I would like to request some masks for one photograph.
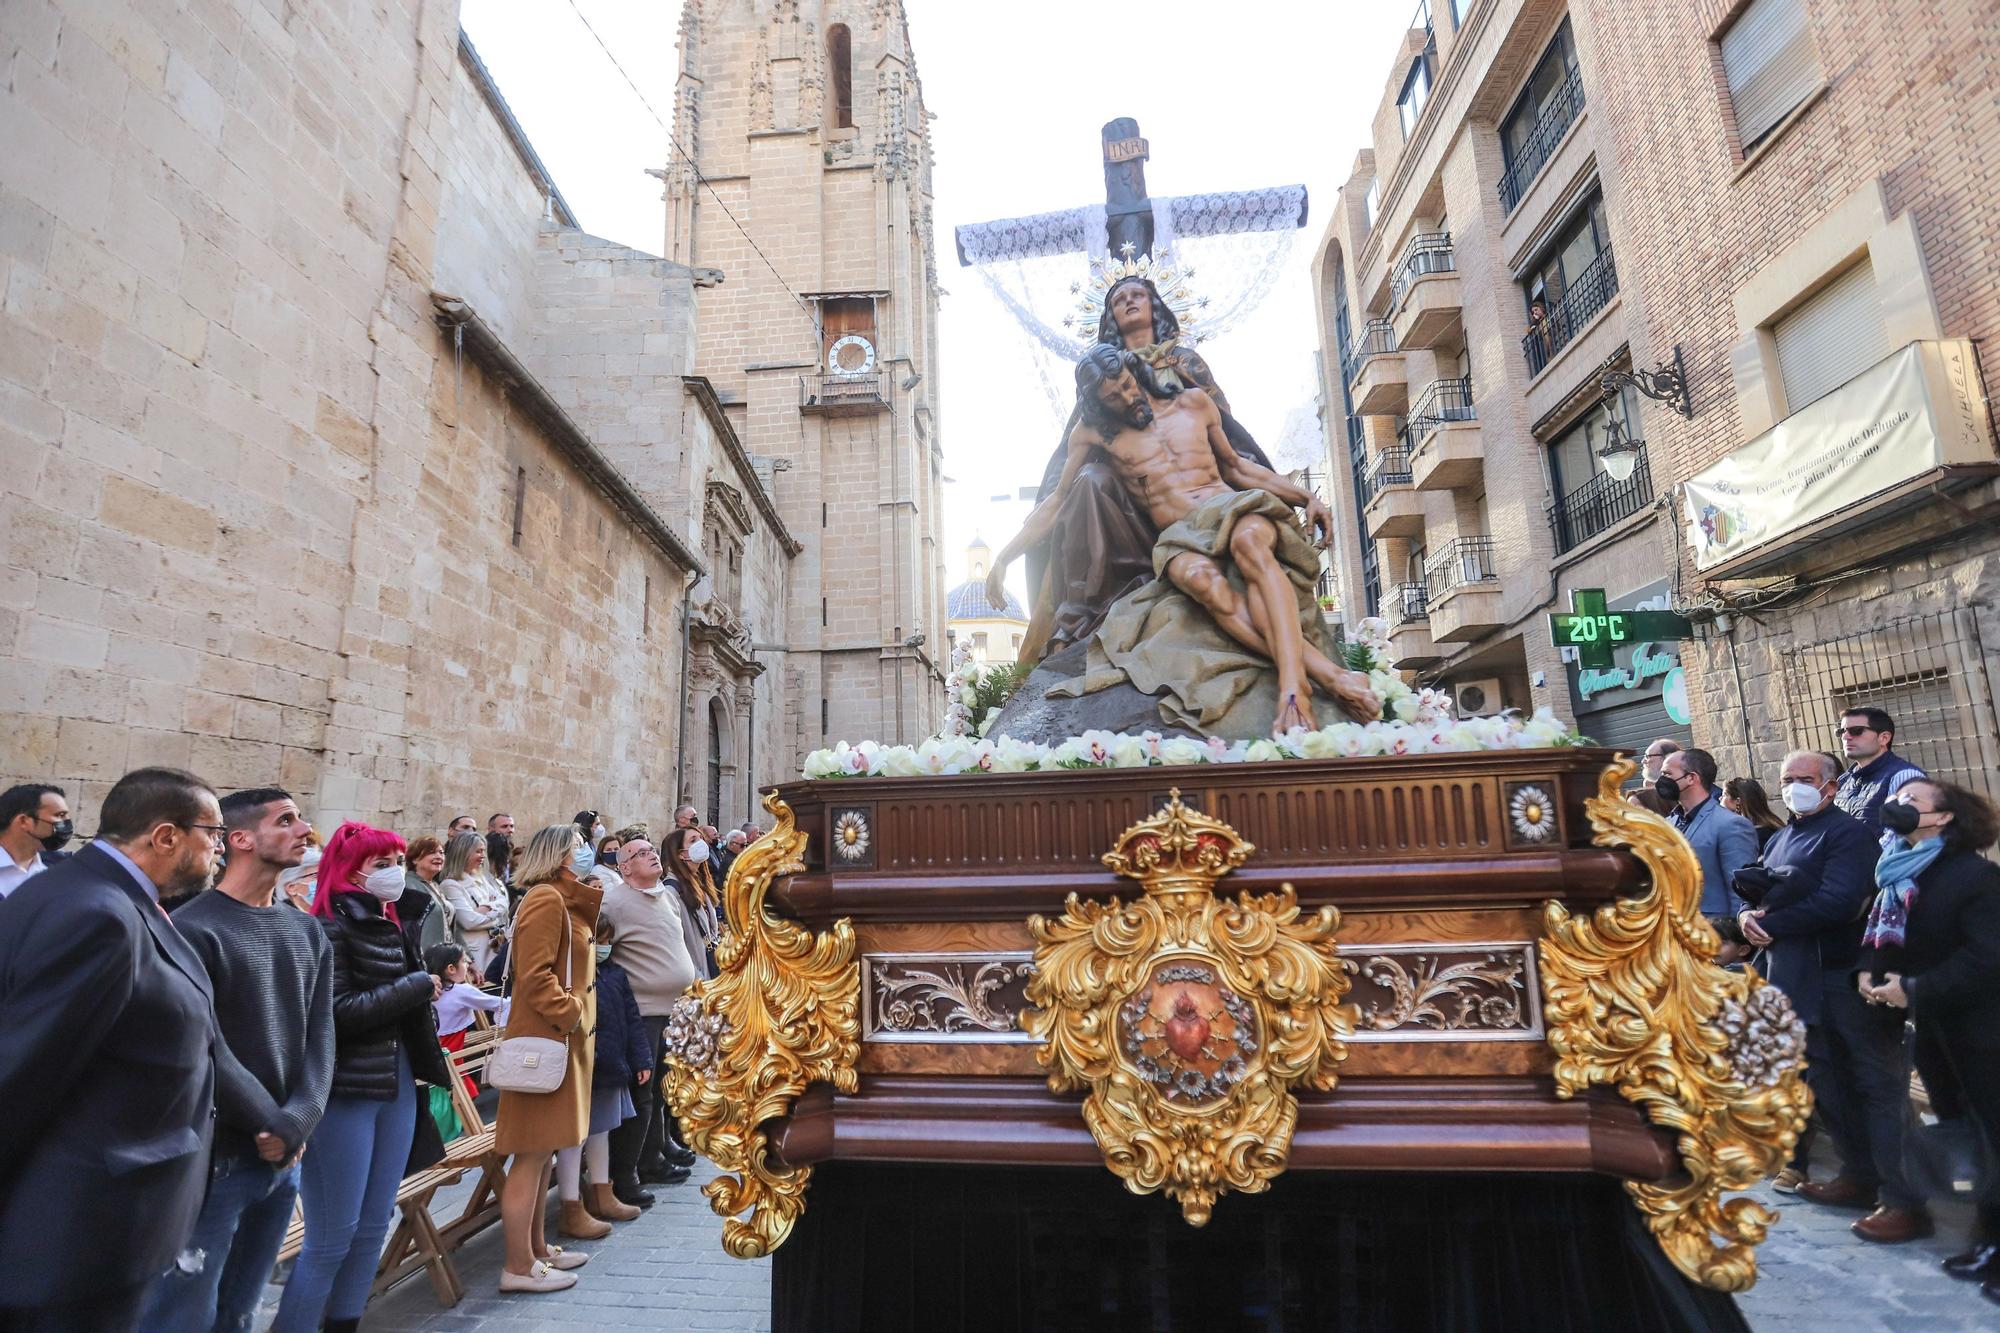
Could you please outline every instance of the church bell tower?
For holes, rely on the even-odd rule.
[[[698,293],[696,371],[711,380],[746,449],[771,478],[783,518],[805,547],[793,564],[782,659],[766,661],[785,673],[793,744],[799,754],[840,739],[913,743],[939,730],[943,714],[942,464],[935,378],[938,287],[932,239],[930,138],[901,0],[687,0],[681,20],[672,155],[666,175],[666,256],[722,278]]]

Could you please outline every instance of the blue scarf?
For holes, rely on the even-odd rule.
[[[1865,948],[1903,947],[1909,911],[1919,893],[1916,878],[1934,862],[1942,852],[1945,840],[1939,836],[1911,845],[1898,840],[1882,852],[1875,871],[1878,892],[1870,911],[1863,942]]]

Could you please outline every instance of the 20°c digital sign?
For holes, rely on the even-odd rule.
[[[1685,616],[1663,611],[1609,611],[1603,589],[1578,589],[1571,592],[1571,611],[1549,615],[1552,642],[1557,646],[1575,648],[1582,666],[1609,669],[1615,664],[1615,649],[1638,642],[1669,641],[1692,637],[1692,626]]]

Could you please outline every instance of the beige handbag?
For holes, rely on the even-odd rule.
[[[524,1036],[504,1038],[497,1043],[487,1066],[487,1082],[499,1090],[520,1093],[544,1094],[559,1090],[568,1071],[568,1036],[560,1040]],[[572,992],[573,942],[567,905],[563,906],[564,992]],[[516,947],[510,947],[503,972],[502,993],[508,993],[506,979],[512,972]]]

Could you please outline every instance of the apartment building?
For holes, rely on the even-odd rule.
[[[2000,313],[1994,229],[1971,199],[2000,158],[1990,67],[1991,7],[1949,3],[1943,29],[1908,4],[1845,6],[1826,0],[1633,0],[1576,7],[1525,0],[1433,0],[1416,11],[1316,258],[1327,438],[1342,540],[1333,561],[1350,613],[1386,616],[1399,666],[1459,691],[1462,712],[1548,705],[1606,744],[1690,734],[1737,772],[1765,773],[1792,744],[1829,747],[1840,708],[1875,701],[1956,737],[1928,759],[1960,777],[1991,761],[1992,683],[1979,645],[1993,586],[1993,440],[1972,346]],[[1677,609],[1692,622],[1689,638],[1619,645],[1611,668],[1585,666],[1551,643],[1548,613],[1570,609],[1572,593],[1603,597],[1606,610]]]

